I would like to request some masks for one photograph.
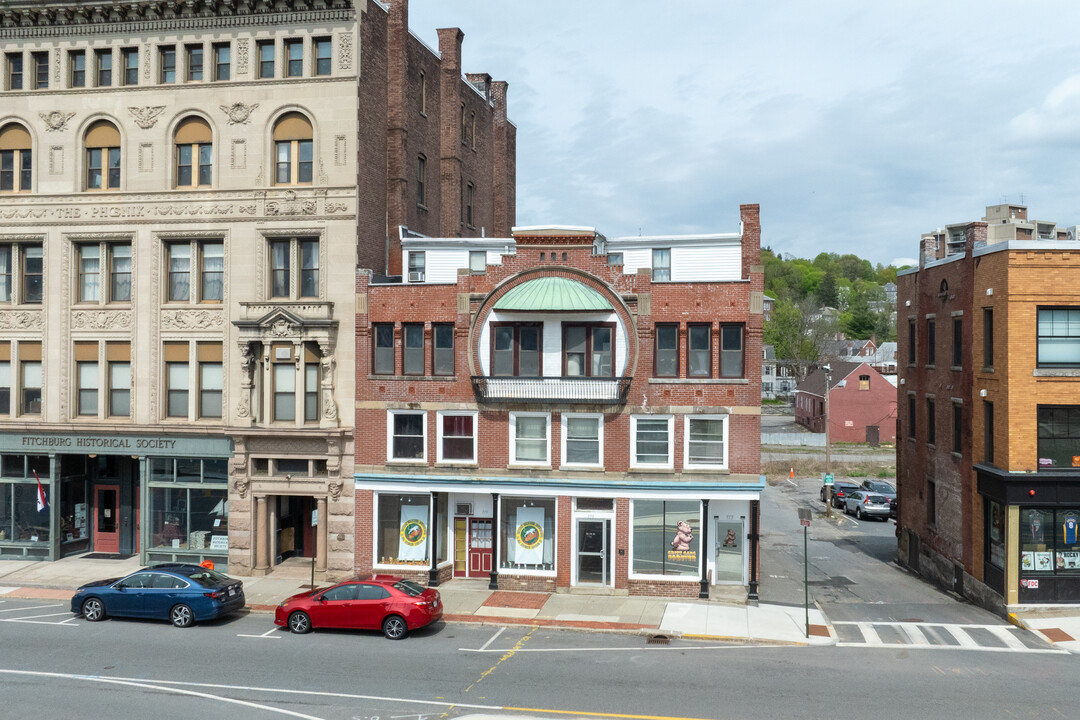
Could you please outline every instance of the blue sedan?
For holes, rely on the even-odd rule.
[[[151,565],[125,577],[92,582],[78,588],[71,602],[71,611],[91,622],[104,620],[107,616],[167,619],[176,627],[187,627],[197,621],[211,620],[239,610],[245,605],[242,582],[198,565],[176,564]]]

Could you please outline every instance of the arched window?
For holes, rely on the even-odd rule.
[[[32,146],[30,133],[22,126],[14,123],[10,123],[0,128],[0,192],[27,192],[31,191],[32,169]]]
[[[86,158],[87,165],[86,186],[87,190],[99,190],[116,189],[120,188],[121,168],[121,142],[120,133],[114,125],[106,121],[97,121],[88,128],[85,136]]]
[[[284,185],[311,184],[313,175],[313,132],[310,122],[302,114],[293,112],[282,116],[274,126],[273,135],[276,159],[274,185]]]
[[[209,187],[212,183],[212,131],[208,123],[201,118],[191,117],[182,121],[177,128],[174,135],[176,158],[176,187]]]

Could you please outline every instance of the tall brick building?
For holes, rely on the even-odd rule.
[[[1027,223],[1025,206],[992,206],[983,221],[947,226],[948,232],[924,235],[919,268],[898,274],[900,437],[898,441],[899,555],[908,566],[986,606],[999,610],[1018,605],[1077,603],[1080,599],[1080,544],[1076,535],[1080,508],[1080,320],[1080,244],[1053,223]]]
[[[758,501],[764,485],[759,470],[762,291],[758,206],[741,206],[742,232],[722,235],[607,238],[588,227],[516,227],[510,236],[478,239],[431,238],[402,229],[402,263],[409,270],[402,282],[385,282],[363,273],[357,283],[356,571],[391,571],[433,583],[480,576],[497,588],[540,590],[584,586],[631,594],[706,596],[722,587],[756,597]]]

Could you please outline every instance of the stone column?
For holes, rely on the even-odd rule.
[[[319,342],[319,348],[321,357],[320,362],[320,386],[319,399],[321,406],[319,414],[320,418],[320,426],[326,428],[336,428],[339,424],[338,411],[336,405],[334,376],[336,364],[336,359],[334,355],[334,344],[327,342]]]
[[[256,498],[256,529],[254,535],[254,539],[256,555],[256,565],[254,569],[254,575],[265,575],[269,570],[268,554],[269,546],[267,527],[267,497],[263,495]]]
[[[328,526],[327,511],[327,500],[325,496],[321,496],[317,498],[317,525],[315,534],[316,536],[316,557],[315,566],[316,572],[320,572],[325,573],[327,566],[327,547],[328,539],[327,530]]]

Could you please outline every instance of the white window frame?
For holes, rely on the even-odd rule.
[[[634,469],[674,469],[674,415],[632,415],[630,433],[630,461],[629,468]],[[637,424],[639,419],[656,420],[666,420],[668,429],[668,459],[666,463],[638,463],[637,458]]]
[[[437,454],[436,463],[441,464],[478,466],[478,411],[437,411]],[[446,460],[443,456],[443,417],[457,417],[466,416],[473,418],[473,457],[470,461],[455,459]]]
[[[560,441],[560,467],[592,469],[603,469],[604,465],[604,416],[600,413],[562,413],[560,419],[561,436]],[[568,419],[596,419],[598,424],[598,463],[575,463],[567,461]]]
[[[631,497],[627,520],[629,541],[627,575],[629,580],[645,580],[659,582],[684,583],[699,581],[702,561],[709,567],[704,551],[700,552],[699,563],[699,573],[696,577],[687,575],[666,575],[634,573],[633,568],[636,549],[634,543],[634,515],[636,499]],[[647,500],[694,500],[694,498],[678,497],[661,497],[645,496],[638,499]],[[708,519],[704,513],[699,499],[698,524],[699,530]],[[746,559],[744,553],[744,577]]]
[[[683,461],[683,468],[707,470],[727,470],[729,461],[729,445],[728,441],[729,431],[729,415],[723,414],[684,415],[684,423],[683,444],[684,448]],[[689,452],[690,442],[690,426],[691,420],[699,420],[723,420],[722,442],[723,446],[723,458],[720,464],[691,464]]]
[[[536,412],[511,412],[509,419],[509,462],[510,466],[531,467],[545,467],[550,468],[551,464],[551,414]],[[518,417],[541,417],[545,419],[546,435],[546,459],[541,462],[524,460],[520,462],[516,456],[516,426]]]
[[[386,462],[396,464],[426,465],[428,461],[427,455],[428,441],[428,412],[424,410],[415,410],[400,409],[396,410],[387,410],[387,431]],[[395,458],[393,454],[394,420],[395,415],[422,415],[423,453],[421,458]]]

